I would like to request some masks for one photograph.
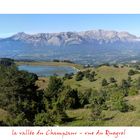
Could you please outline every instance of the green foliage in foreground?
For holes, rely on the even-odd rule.
[[[35,86],[35,82],[38,78],[35,74],[26,72],[24,71],[18,71],[18,69],[13,65],[9,66],[11,67],[0,66],[0,108],[1,108],[9,112],[10,114],[10,118],[8,119],[8,123],[11,125],[32,125],[34,118],[35,114],[40,110],[39,105],[37,87]]]
[[[35,83],[38,79],[37,75],[32,73],[29,73],[25,71],[19,71],[15,65],[11,64],[10,66],[1,65],[0,68],[0,108],[8,112],[8,116],[5,122],[1,122],[1,125],[6,124],[6,125],[15,126],[23,126],[44,125],[53,125],[57,124],[62,123],[65,118],[67,117],[63,107],[61,103],[58,100],[59,93],[63,90],[63,83],[61,79],[56,77],[51,77],[50,80],[48,87],[47,87],[45,92],[41,91],[38,90],[38,88]]]

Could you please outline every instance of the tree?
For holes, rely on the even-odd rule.
[[[35,119],[35,114],[39,111],[38,104],[39,103],[38,100],[37,87],[35,84],[35,83],[38,78],[36,74],[25,72],[27,71],[20,71],[14,66],[16,65],[13,65],[8,67],[6,66],[1,66],[0,69],[0,107],[5,110],[9,112],[11,116],[12,124],[13,125],[33,125],[34,117]],[[20,121],[23,119],[22,124]]]
[[[52,114],[50,113],[43,112],[41,113],[36,114],[35,119],[34,125],[37,126],[53,126],[54,124],[53,120],[52,119]]]
[[[53,62],[60,62],[60,60],[56,59],[54,59]]]
[[[91,72],[88,78],[90,82],[92,82],[96,79],[93,78],[95,78],[95,74],[96,74],[94,70],[93,72]]]
[[[94,79],[96,74],[95,71],[90,72],[92,71],[88,69],[89,70],[84,71],[84,76],[91,82],[92,82],[96,79]]]
[[[0,122],[0,126],[8,126],[8,125],[5,121],[1,120]]]
[[[99,120],[103,119],[102,110],[103,112],[103,106],[105,102],[102,97],[97,97],[93,100],[91,108],[91,117],[93,121]]]
[[[45,111],[46,112],[43,112],[36,114],[35,119],[34,125],[39,126],[51,126],[58,125],[64,122],[67,117],[67,116],[62,105],[63,104],[58,103],[60,102],[56,102],[54,103],[52,108],[49,108],[49,104],[48,106]]]
[[[102,82],[102,86],[107,86],[108,84],[107,80],[105,79],[103,79]]]
[[[133,110],[133,106],[128,104],[126,100],[124,98],[124,94],[120,91],[122,90],[117,90],[119,91],[114,91],[114,93],[110,94],[110,99],[108,103],[110,103],[108,105],[111,110],[119,110],[121,112],[128,112],[129,110]]]
[[[129,75],[127,80],[129,85],[131,86],[132,79],[131,76],[130,77]]]
[[[78,98],[79,97],[80,106],[83,107],[91,102],[90,101],[91,97],[90,99],[92,93],[92,89],[88,89],[86,90],[84,91],[86,92],[79,92],[78,96],[79,94]]]
[[[90,74],[90,70],[89,69],[85,71],[84,70],[84,74],[86,78],[89,78]]]
[[[14,64],[14,60],[9,58],[1,58],[0,61],[0,65],[7,66],[15,65]]]
[[[128,95],[128,90],[130,86],[130,83],[126,80],[123,79],[122,82],[121,87],[123,91],[125,97],[126,96]]]
[[[116,81],[114,77],[111,77],[110,79],[110,83],[116,83]]]
[[[58,95],[63,89],[63,80],[62,82],[61,78],[59,78],[56,76],[51,76],[49,80],[49,82],[46,90],[45,93],[46,98],[50,99],[53,98],[57,99]]]
[[[81,81],[83,78],[84,77],[84,73],[82,71],[78,71],[80,72],[77,72],[75,79],[77,81]]]
[[[64,80],[67,79],[72,79],[74,74],[73,73],[67,74],[69,73],[66,73],[63,78]]]
[[[139,65],[135,65],[136,70],[140,70],[140,66]]]
[[[67,116],[65,112],[65,109],[63,105],[60,101],[59,99],[61,95],[61,92],[63,92],[64,88],[63,82],[60,77],[59,79],[57,76],[54,76],[50,77],[48,85],[45,92],[44,98],[43,102],[44,100],[45,108],[43,114],[41,113],[36,116],[35,120],[35,124],[38,125],[46,125],[44,126],[60,124],[64,121],[63,120],[67,118]],[[45,116],[45,118],[43,117]],[[44,116],[43,115],[44,113]]]
[[[139,88],[140,90],[140,77],[139,77],[136,82],[138,90]]]
[[[91,114],[92,120],[96,121],[97,120],[102,120],[104,116],[102,112],[103,110],[107,110],[108,109],[106,105],[107,97],[106,91],[104,90],[98,91],[94,90],[96,91],[93,91],[90,97],[91,110]]]
[[[137,74],[135,73],[137,72],[132,69],[130,69],[128,73],[129,76],[131,76],[135,74]]]
[[[80,103],[79,100],[80,100],[78,96],[78,91],[76,89],[72,89],[72,88],[68,86],[69,87],[65,87],[65,88],[61,94],[60,98],[59,99],[61,103],[62,105],[63,103],[64,108],[67,109],[75,109],[79,107],[80,107]]]
[[[94,121],[98,120],[102,118],[101,116],[102,110],[100,106],[96,104],[94,104],[92,105],[91,114],[91,119]]]

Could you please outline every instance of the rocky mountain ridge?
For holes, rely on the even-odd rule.
[[[88,44],[93,44],[98,42],[100,44],[106,43],[123,42],[132,42],[139,41],[140,39],[140,38],[127,32],[108,31],[105,30],[89,30],[91,31],[75,32],[69,32],[51,33],[45,33],[31,34],[27,34],[23,32],[18,33],[10,37],[3,39],[0,40],[1,41],[5,40],[20,41],[31,45],[38,46],[36,45],[51,46],[67,46],[71,45]]]

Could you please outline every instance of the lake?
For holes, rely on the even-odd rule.
[[[40,66],[26,65],[21,65],[17,67],[20,69],[18,70],[23,70],[37,74],[37,75],[42,77],[47,76],[45,77],[49,76],[53,76],[52,75],[56,74],[60,76],[64,76],[65,73],[76,73],[77,71],[77,69],[73,67],[67,66],[47,66],[49,65],[42,66],[38,65]]]

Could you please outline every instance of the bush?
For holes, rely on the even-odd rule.
[[[92,71],[91,70],[88,70],[84,71],[84,76],[91,82],[92,82],[96,79],[94,79],[96,74],[95,71],[90,72]]]
[[[72,87],[66,87],[64,91],[63,89],[63,91],[59,97],[59,100],[61,104],[62,104],[65,109],[75,109],[81,106],[80,105],[78,94],[78,91],[75,89],[70,88]]]
[[[130,89],[128,91],[128,95],[133,96],[133,95],[137,95],[138,93],[138,89],[135,87],[130,87]]]
[[[49,108],[49,105],[45,105],[47,106],[45,112],[43,112],[36,114],[35,119],[34,125],[39,126],[53,126],[62,124],[63,122],[67,117],[67,116],[62,105],[62,104],[57,101],[58,102],[53,103],[53,107],[51,108]]]
[[[89,69],[85,71],[84,70],[84,74],[85,78],[89,78],[90,74],[90,70]]]
[[[53,62],[60,62],[60,60],[56,59],[54,59]]]
[[[129,77],[130,76],[134,75],[138,72],[133,70],[134,69],[130,69],[128,73]]]
[[[107,86],[108,84],[107,80],[105,79],[103,79],[102,82],[102,86]]]
[[[80,71],[76,74],[75,80],[77,81],[81,81],[83,79],[84,75],[84,73]]]
[[[79,98],[80,106],[83,107],[87,104],[91,103],[90,102],[92,91],[91,89],[87,89],[84,93],[79,92],[78,96],[79,94]]]
[[[18,115],[13,118],[15,119],[11,118],[8,118],[7,122],[11,125],[14,126],[29,126],[33,125],[27,118],[25,113],[21,112],[23,113],[17,114]]]
[[[34,125],[37,126],[53,126],[53,124],[52,117],[50,113],[39,113],[35,116],[35,120]]]
[[[140,90],[140,77],[139,77],[136,82],[136,85],[139,90]]]
[[[64,80],[67,79],[72,79],[74,74],[73,73],[67,74],[69,73],[66,73],[63,78]]]
[[[110,79],[110,83],[116,83],[116,81],[114,77],[111,77]]]
[[[116,109],[117,109],[121,112],[128,112],[129,108],[129,105],[122,99],[123,100],[118,100],[120,101],[116,102]]]
[[[120,90],[115,92],[114,90],[114,93],[110,94],[110,100],[108,101],[108,105],[111,110],[119,110],[121,112],[127,112],[131,110],[133,110],[133,108],[131,104],[130,106],[124,98],[124,95],[123,94]]]
[[[62,79],[57,77],[58,76],[51,76],[49,80],[49,82],[46,90],[45,93],[46,98],[50,98],[49,99],[53,98],[57,98],[59,93],[63,90],[63,83]]]
[[[94,71],[92,72],[91,72],[88,78],[90,82],[93,82],[95,79],[94,80],[95,76],[95,71]]]
[[[97,105],[92,105],[91,115],[91,119],[94,121],[102,119],[101,115],[102,111],[101,107],[100,106],[96,104]]]
[[[101,98],[102,97],[98,98],[94,99],[94,100],[91,105],[91,118],[93,121],[102,120],[104,116],[103,116],[102,112],[103,110],[104,100],[103,103]]]
[[[85,107],[83,108],[87,109],[92,107],[92,105],[91,104],[87,104],[83,106]]]
[[[128,91],[131,85],[130,86],[130,81],[125,80],[123,79],[121,84],[121,88],[123,91],[124,96],[128,96]]]

